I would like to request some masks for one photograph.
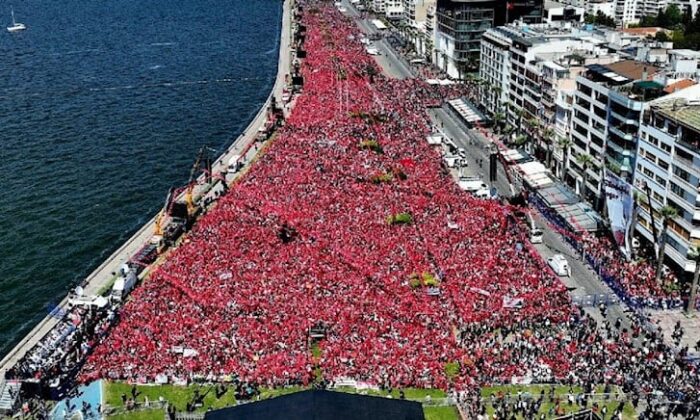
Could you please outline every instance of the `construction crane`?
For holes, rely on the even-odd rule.
[[[158,214],[156,218],[154,229],[154,234],[157,235],[162,236],[163,232],[163,223],[166,217],[169,213],[172,202],[175,195],[175,188],[171,187],[168,193],[163,207]]]
[[[211,160],[208,151],[209,149],[204,145],[200,150],[194,163],[191,169],[186,191],[185,196],[185,202],[187,206],[188,215],[194,214],[195,210],[195,205],[193,195],[194,186],[196,185],[198,175],[200,170],[205,173],[207,183],[211,181]],[[204,164],[203,168],[200,167]]]

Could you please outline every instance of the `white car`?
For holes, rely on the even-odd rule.
[[[543,231],[537,228],[533,228],[530,232],[530,241],[532,244],[543,243]]]
[[[547,259],[547,263],[558,276],[567,277],[571,276],[571,271],[568,262],[564,256],[560,254],[555,254],[554,256]]]
[[[449,168],[453,168],[456,167],[461,158],[457,156],[446,156],[443,158]]]

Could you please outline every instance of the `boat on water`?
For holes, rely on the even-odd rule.
[[[16,22],[15,16],[14,13],[13,9],[11,6],[12,25],[7,27],[8,32],[16,32],[21,31],[26,29],[26,25],[22,23]]]

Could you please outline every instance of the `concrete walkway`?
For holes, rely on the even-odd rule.
[[[291,67],[292,14],[293,0],[286,0],[283,5],[283,12],[280,41],[278,69],[274,85],[271,94],[246,129],[214,163],[213,167],[215,172],[234,155],[239,154],[255,140],[258,130],[266,121],[266,113],[272,97],[277,97],[277,103],[281,103],[282,92],[285,86],[285,79]],[[97,268],[82,282],[84,294],[88,296],[95,295],[109,285],[120,266],[126,262],[151,239],[154,231],[155,217],[150,220]],[[13,366],[50,331],[57,325],[60,320],[53,317],[47,316],[34,327],[0,362],[0,374]],[[68,295],[60,302],[59,307],[64,310],[68,308]]]

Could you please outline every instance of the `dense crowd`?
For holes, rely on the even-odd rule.
[[[634,382],[665,393],[697,388],[697,377],[655,341],[642,350],[627,344],[627,331],[611,331],[609,338],[597,334],[594,322],[572,306],[564,287],[531,248],[510,207],[494,200],[479,200],[461,191],[441,164],[440,154],[425,142],[431,124],[425,110],[436,98],[421,82],[387,80],[378,73],[359,40],[354,24],[331,7],[302,1],[308,55],[301,66],[305,86],[283,128],[254,166],[198,223],[182,245],[137,290],[121,312],[119,324],[90,356],[81,374],[84,381],[100,377],[152,382],[162,376],[176,382],[196,377],[215,380],[232,374],[238,381],[266,386],[311,383],[319,373],[328,382],[344,377],[391,388],[410,386],[463,389],[482,383],[509,382],[513,379],[625,384],[637,374],[646,380]],[[320,356],[312,355],[312,331],[317,332]]]

